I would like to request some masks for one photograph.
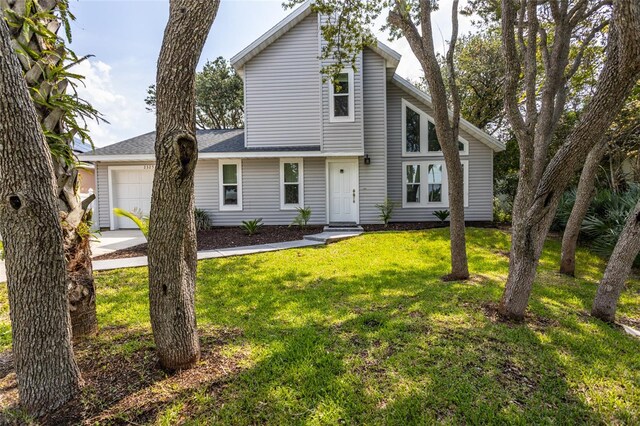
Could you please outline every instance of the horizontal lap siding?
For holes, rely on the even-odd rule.
[[[370,157],[371,161],[370,165],[365,165],[361,157],[360,162],[360,223],[380,223],[379,212],[375,206],[384,202],[387,193],[386,170],[387,165],[386,156],[386,79],[385,64],[384,59],[367,48],[363,55],[364,99],[364,141],[365,153]]]
[[[431,116],[433,116],[432,109],[411,95],[405,92],[392,83],[387,84],[388,97],[387,105],[388,111],[388,169],[388,194],[396,205],[392,221],[426,221],[437,220],[432,213],[437,210],[443,210],[447,207],[421,208],[402,208],[402,192],[403,188],[402,175],[402,161],[413,161],[442,160],[442,157],[402,157],[402,144],[401,99],[405,99]],[[469,160],[469,196],[469,205],[465,210],[465,220],[470,221],[488,221],[493,219],[492,205],[493,201],[493,151],[473,136],[461,129],[459,135],[469,142],[469,156],[461,156],[461,160]]]
[[[209,213],[212,219],[213,224],[217,226],[231,226],[240,224],[242,220],[248,220],[262,218],[264,223],[270,225],[289,225],[297,214],[295,210],[280,210],[280,161],[277,157],[272,159],[242,159],[242,197],[243,211],[220,211],[219,206],[219,185],[218,160],[200,161],[196,170],[196,205]],[[315,224],[326,224],[325,214],[326,196],[324,189],[325,185],[325,158],[304,159],[304,200],[306,206],[311,207],[312,213],[311,222]]]
[[[247,147],[259,147],[321,145],[320,100],[318,46],[318,33],[317,14],[312,14],[250,61],[245,66],[245,103]]]

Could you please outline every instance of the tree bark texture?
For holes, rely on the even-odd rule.
[[[560,267],[560,273],[571,276],[575,276],[576,260],[576,249],[582,223],[587,213],[592,200],[595,195],[595,181],[600,163],[606,151],[607,143],[606,137],[602,141],[595,146],[588,155],[582,170],[575,198],[575,202],[563,234]]]
[[[561,196],[575,172],[591,150],[601,139],[623,106],[640,74],[640,4],[635,0],[614,0],[605,64],[599,78],[595,93],[575,127],[543,172],[539,182],[535,170],[542,167],[534,161],[535,146],[526,142],[534,132],[518,116],[512,105],[510,113],[510,121],[514,120],[521,134],[518,138],[521,154],[520,182],[514,203],[511,256],[509,273],[500,305],[500,312],[503,317],[515,320],[523,320],[535,278],[538,261]],[[503,36],[506,49],[515,48],[507,42],[509,30],[513,36],[513,28],[508,28],[513,22],[513,6],[510,0],[503,0]],[[511,97],[515,92],[509,90],[504,100],[513,103]],[[544,141],[541,135],[535,145],[539,145]],[[515,70],[513,64],[506,69]]]
[[[76,395],[80,385],[80,373],[74,359],[67,299],[67,278],[63,246],[63,238],[56,201],[51,157],[17,59],[10,44],[10,36],[5,22],[0,18],[0,230],[4,241],[15,366],[21,403],[32,415],[41,415],[58,407]]]
[[[171,0],[170,13],[157,66],[157,113],[155,150],[156,156],[156,167],[153,184],[149,236],[149,279],[151,324],[161,365],[170,370],[188,368],[198,361],[200,353],[195,312],[195,286],[197,262],[197,252],[194,216],[194,172],[197,161],[198,151],[195,133],[195,69],[203,47],[219,6],[219,1],[207,0]]]
[[[452,119],[450,119],[449,103],[440,65],[434,49],[431,19],[432,5],[429,0],[419,0],[421,35],[402,1],[395,1],[395,7],[389,14],[389,22],[403,33],[423,69],[433,103],[436,132],[443,154],[447,171],[450,218],[450,229],[451,273],[445,278],[449,280],[464,280],[469,278],[468,261],[467,257],[464,212],[464,194],[463,173],[458,146],[460,107],[460,102],[455,81],[455,71],[453,65],[453,58],[458,28],[457,18],[458,14],[458,1],[454,0],[452,10],[452,35],[447,56],[450,78],[449,85],[451,90],[453,103]]]
[[[604,275],[598,287],[596,295],[591,312],[593,316],[608,322],[615,322],[615,317],[618,301],[621,293],[624,288],[625,282],[629,276],[634,261],[640,251],[640,199],[634,210],[630,214],[607,265]]]
[[[78,191],[79,187],[78,174],[75,164],[66,162],[62,159],[54,158],[53,163],[57,186],[57,205],[59,209],[64,241],[65,257],[67,261],[69,305],[73,335],[76,338],[97,333],[98,329],[95,299],[95,288],[92,267],[89,229],[91,217],[88,207],[94,196],[84,202],[80,201]],[[26,45],[31,52],[37,52],[41,59],[37,61],[26,55],[18,55],[19,60],[27,85],[45,100],[52,99],[66,92],[69,82],[66,78],[49,82],[48,71],[61,65],[63,55],[48,54],[44,52],[65,48],[62,46],[52,46],[48,40],[16,21],[10,30],[15,50],[23,50]],[[52,32],[57,33],[61,25],[59,20],[44,17],[43,12],[55,12],[59,6],[59,0],[41,0],[32,6],[28,17],[27,0],[0,0],[0,9],[9,8],[20,17],[38,20]],[[66,138],[70,150],[74,143],[70,135],[65,134],[65,120],[71,112],[48,102],[34,103],[37,115],[43,129]]]

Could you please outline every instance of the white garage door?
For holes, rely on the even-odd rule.
[[[140,212],[144,215],[148,215],[150,211],[153,176],[153,170],[134,169],[112,170],[113,208],[120,208],[127,211],[131,211]],[[114,215],[115,229],[119,229],[136,228],[136,225],[129,219]]]

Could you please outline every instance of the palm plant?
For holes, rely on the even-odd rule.
[[[113,211],[118,216],[127,218],[134,222],[143,234],[146,239],[148,239],[149,227],[149,217],[143,214],[140,210],[135,210],[130,212],[119,208],[114,208]]]
[[[74,137],[91,143],[86,124],[87,119],[102,120],[101,116],[90,104],[79,97],[75,89],[83,77],[70,71],[70,67],[87,58],[79,58],[66,44],[71,41],[70,22],[75,19],[68,9],[68,0],[54,0],[43,2],[28,0],[0,1],[0,10],[9,27],[19,61],[52,155],[59,196],[58,202],[64,235],[65,251],[70,280],[69,299],[71,319],[74,337],[94,333],[97,329],[97,319],[95,311],[95,293],[91,261],[90,238],[91,214],[87,208],[93,200],[93,196],[81,201],[79,195],[77,160],[73,153]],[[57,34],[60,28],[64,29],[66,41]]]

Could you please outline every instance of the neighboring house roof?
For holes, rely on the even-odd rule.
[[[196,135],[200,157],[223,158],[227,155],[239,158],[243,154],[250,154],[256,156],[268,153],[279,153],[283,156],[290,153],[320,153],[320,146],[284,147],[270,147],[250,148],[244,147],[244,129],[217,129],[213,130],[197,130]],[[150,132],[145,134],[79,155],[80,159],[84,161],[148,160],[155,160],[155,132]]]
[[[231,65],[242,75],[242,69],[247,62],[253,58],[285,34],[312,13],[313,0],[308,0],[298,8],[276,25],[240,52],[231,58]],[[380,41],[378,41],[376,46],[369,46],[373,51],[377,53],[385,59],[389,68],[397,68],[401,58],[400,54]]]
[[[504,143],[480,129],[462,117],[460,119],[460,128],[466,131],[491,148],[496,152],[504,151],[506,147]],[[431,96],[427,93],[419,89],[413,84],[396,74],[395,73],[391,81],[406,92],[416,97],[431,107],[433,103]]]
[[[85,142],[79,138],[74,136],[73,141],[73,146],[72,148],[75,153],[85,153],[93,150],[93,148],[90,143]]]

